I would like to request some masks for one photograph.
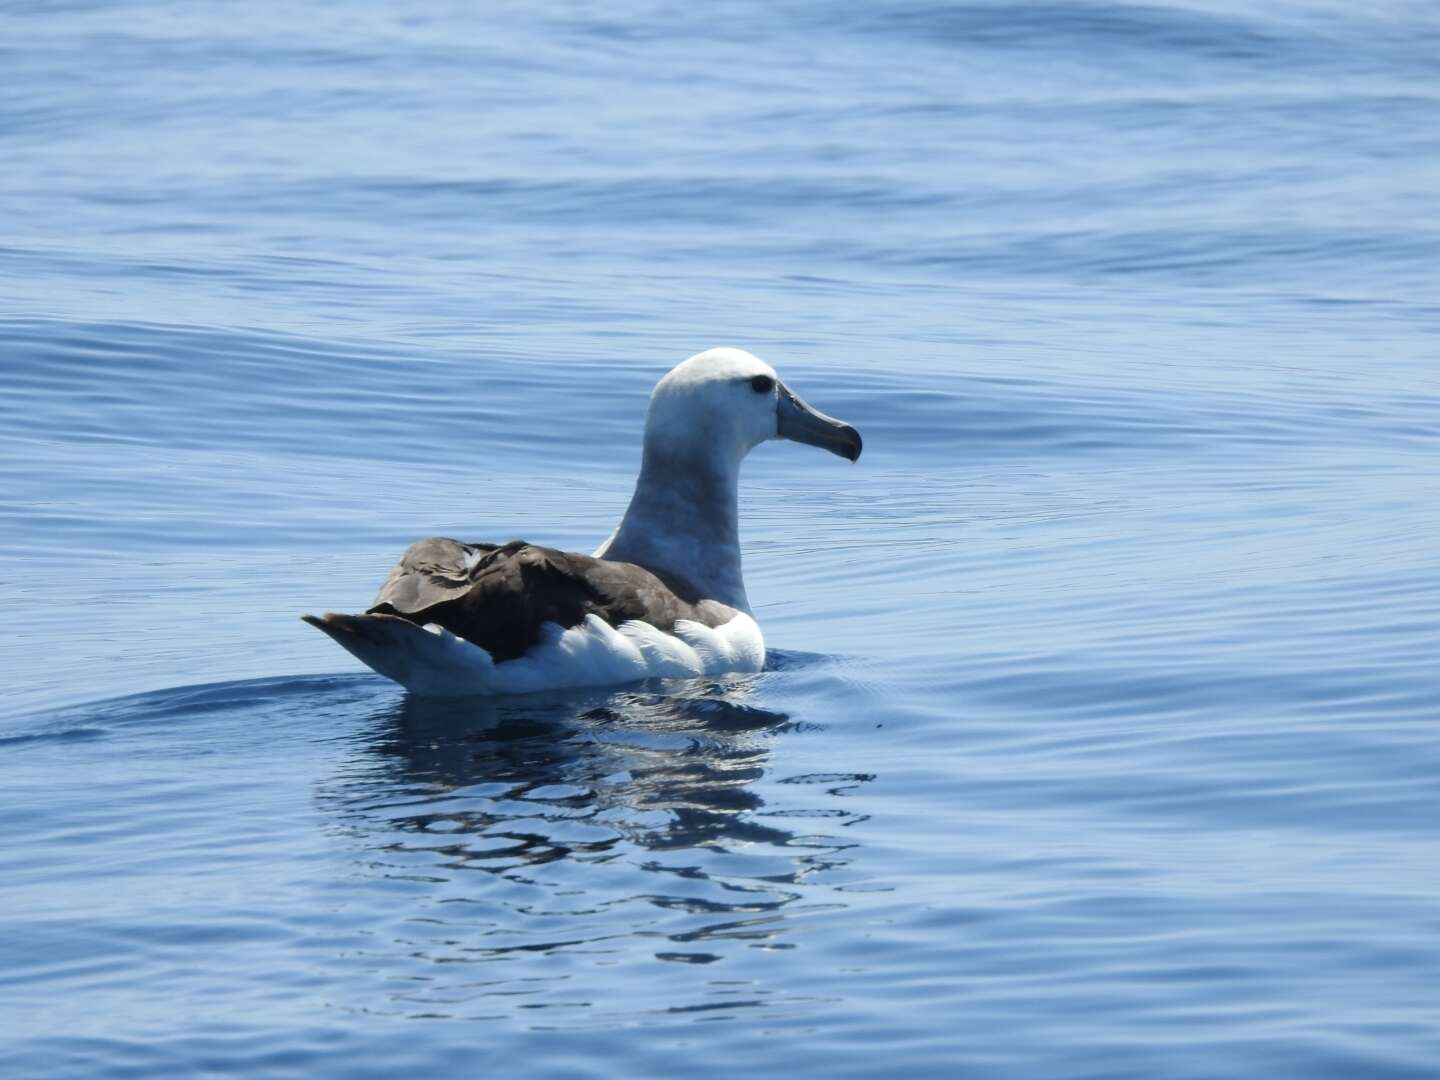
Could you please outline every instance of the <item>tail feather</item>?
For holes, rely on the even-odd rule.
[[[320,630],[373,670],[417,693],[430,696],[455,697],[494,693],[494,664],[489,652],[436,626],[422,627],[398,616],[383,614],[358,615],[327,613],[323,616],[301,615],[302,620]]]

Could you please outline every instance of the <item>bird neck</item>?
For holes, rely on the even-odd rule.
[[[697,591],[697,599],[714,599],[748,613],[749,607],[743,581],[738,533],[738,478],[741,455],[716,454],[714,443],[708,444],[706,454],[647,437],[639,479],[625,515],[611,538],[595,554],[600,557],[634,563]]]

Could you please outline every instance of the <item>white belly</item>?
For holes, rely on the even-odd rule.
[[[765,660],[765,645],[758,625],[748,614],[738,613],[728,623],[712,628],[686,620],[677,621],[673,633],[666,633],[646,623],[634,620],[615,629],[597,616],[589,614],[584,623],[567,629],[547,623],[540,641],[523,656],[496,664],[487,651],[434,624],[421,628],[391,620],[396,640],[379,656],[357,655],[374,669],[421,695],[445,697],[522,693],[561,688],[608,685],[660,677],[687,677],[762,670]]]

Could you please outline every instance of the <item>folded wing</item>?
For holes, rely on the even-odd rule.
[[[712,600],[699,600],[685,582],[666,580],[635,564],[602,560],[518,541],[501,545],[464,543],[448,538],[430,538],[413,544],[385,580],[368,614],[397,616],[419,625],[435,624],[488,651],[496,663],[520,657],[541,640],[546,623],[569,629],[594,614],[614,628],[631,621],[645,622],[668,634],[680,618],[712,628],[728,622],[737,612]]]

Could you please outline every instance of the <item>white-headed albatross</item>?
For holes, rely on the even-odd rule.
[[[303,616],[367,665],[419,695],[454,697],[612,684],[653,677],[680,677],[762,669],[766,650],[744,589],[738,534],[738,474],[743,457],[757,444],[779,438],[810,444],[856,461],[863,445],[857,430],[811,408],[779,380],[771,366],[739,348],[716,348],[691,357],[666,374],[652,392],[645,429],[642,467],[631,501],[616,531],[590,557],[517,541],[501,545],[430,538],[413,544],[385,580],[373,605],[362,615]]]

